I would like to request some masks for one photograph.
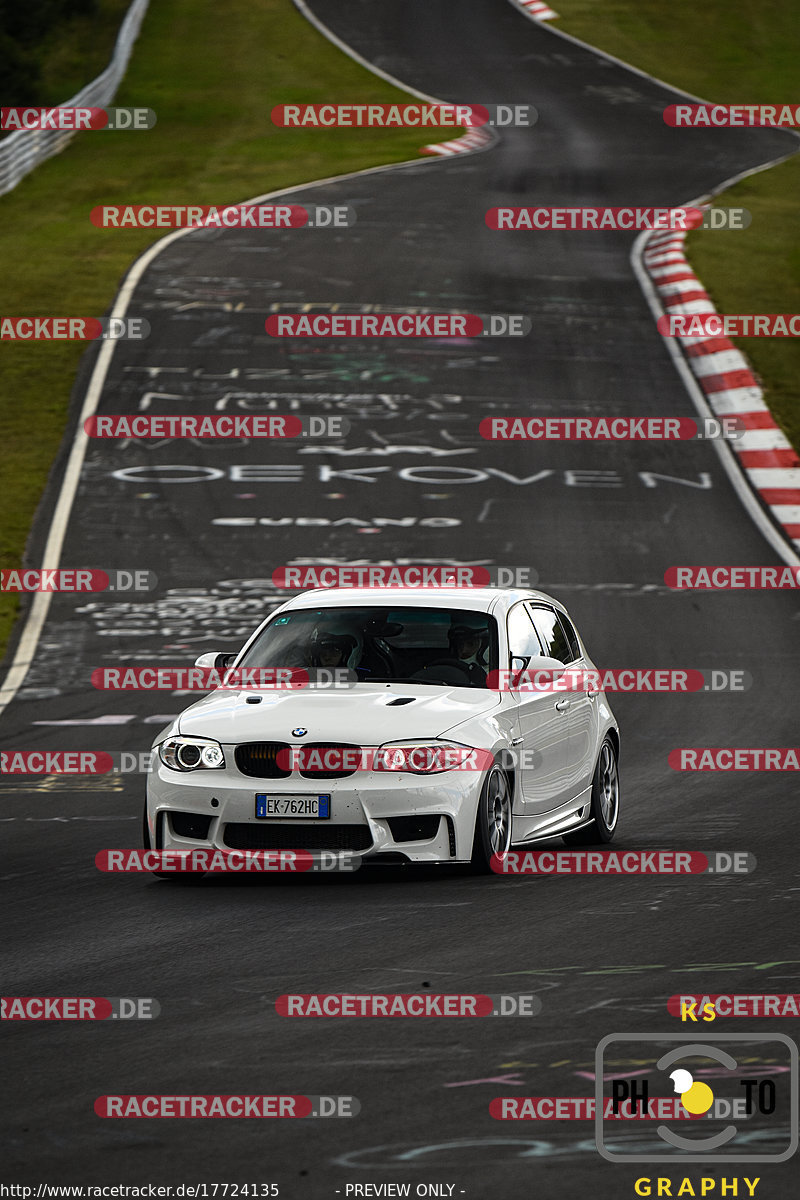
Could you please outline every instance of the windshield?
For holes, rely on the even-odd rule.
[[[397,681],[486,688],[487,674],[497,668],[497,626],[493,618],[482,612],[442,608],[366,606],[362,607],[325,607],[288,611],[276,616],[259,636],[238,665],[243,667],[348,669],[355,672],[359,682],[384,682]]]

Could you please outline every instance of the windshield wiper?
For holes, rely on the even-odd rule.
[[[424,679],[408,677],[377,677],[377,676],[357,680],[360,683],[391,683],[431,685],[447,687],[454,687],[473,686],[470,684],[456,684],[452,682],[448,682],[438,679]]]
[[[401,683],[406,684],[423,683],[429,681],[405,677],[370,676],[363,678],[359,678],[358,682],[371,683]]]

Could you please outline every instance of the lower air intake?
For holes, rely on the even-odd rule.
[[[372,846],[372,839],[368,827],[359,825],[314,825],[303,823],[266,825],[247,823],[230,823],[225,826],[223,840],[226,846],[233,849],[272,850],[288,849],[365,851]]]

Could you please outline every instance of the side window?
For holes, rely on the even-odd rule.
[[[531,618],[523,603],[518,603],[510,612],[508,616],[508,631],[509,651],[510,655],[524,657],[538,656],[543,653]]]
[[[564,663],[571,662],[574,656],[569,646],[563,629],[554,610],[549,608],[533,607],[531,611],[534,623],[541,639],[544,654]]]
[[[561,612],[557,613],[558,619],[566,638],[569,649],[569,661],[573,661],[580,658],[582,653],[576,632],[569,619]]]

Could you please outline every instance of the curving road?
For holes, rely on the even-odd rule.
[[[595,1044],[607,1033],[678,1028],[665,1009],[670,994],[697,991],[799,991],[795,786],[779,773],[681,776],[667,767],[668,750],[681,745],[791,746],[796,739],[797,603],[792,594],[673,594],[662,583],[667,566],[688,563],[778,564],[709,444],[511,444],[481,442],[476,425],[489,414],[691,416],[695,412],[631,269],[629,234],[490,232],[484,211],[497,204],[673,206],[717,189],[724,180],[793,152],[792,136],[772,131],[677,131],[660,120],[672,91],[532,22],[503,0],[419,0],[409,20],[409,0],[314,0],[313,14],[371,63],[424,93],[452,100],[535,104],[537,127],[503,134],[495,148],[469,157],[407,164],[289,193],[299,201],[351,204],[359,217],[352,231],[196,232],[175,239],[144,266],[128,307],[153,325],[148,342],[118,344],[105,377],[98,411],[343,413],[353,427],[339,445],[96,443],[89,446],[66,530],[62,563],[155,570],[159,590],[130,600],[55,598],[26,680],[2,718],[4,747],[142,751],[186,696],[94,691],[88,677],[98,665],[186,664],[204,649],[235,647],[280,597],[269,581],[273,568],[292,560],[483,562],[526,565],[569,607],[597,662],[610,666],[673,666],[746,670],[754,682],[743,694],[618,697],[625,809],[620,846],[751,850],[759,868],[747,878],[476,879],[459,871],[378,871],[316,881],[206,881],[181,890],[141,877],[100,875],[92,861],[99,848],[137,844],[144,778],[132,772],[104,782],[3,780],[6,995],[156,996],[163,1012],[154,1023],[5,1025],[4,1158],[12,1182],[102,1183],[279,1181],[283,1197],[334,1197],[352,1183],[452,1183],[453,1195],[525,1197],[633,1194],[634,1178],[664,1169],[600,1163],[590,1123],[498,1124],[487,1113],[494,1095],[590,1095]],[[272,304],[368,304],[529,313],[534,327],[527,339],[450,343],[277,343],[264,334],[264,314]],[[539,1018],[495,1023],[284,1021],[272,1003],[281,992],[424,990],[537,991],[544,1005]],[[353,1122],[100,1121],[91,1106],[102,1093],[261,1093],[355,1094],[363,1110]],[[29,559],[39,560],[59,492],[56,472],[33,534]],[[758,1165],[769,1200],[790,1196],[790,1166]],[[76,387],[70,445],[94,360],[89,354]]]

